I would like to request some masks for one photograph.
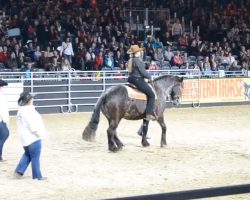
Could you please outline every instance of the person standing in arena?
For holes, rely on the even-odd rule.
[[[15,177],[18,178],[22,177],[31,162],[32,174],[32,178],[36,180],[45,180],[46,178],[42,176],[40,168],[40,156],[41,152],[42,144],[41,140],[46,138],[46,132],[44,124],[41,116],[36,110],[33,104],[33,95],[26,92],[20,94],[18,101],[19,108],[17,115],[17,124],[19,135],[20,135],[21,143],[24,149],[24,153],[21,158],[15,170]]]
[[[2,80],[0,80],[0,162],[3,162],[4,160],[2,155],[3,153],[3,147],[5,143],[9,136],[9,131],[8,127],[9,121],[9,114],[7,102],[3,93],[3,87],[8,85],[8,83]]]

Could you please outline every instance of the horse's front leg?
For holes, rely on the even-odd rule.
[[[147,142],[147,137],[148,127],[149,121],[144,119],[143,118],[142,133],[142,141],[141,142],[143,147],[151,146],[150,145],[148,141]]]
[[[157,121],[161,127],[162,131],[161,140],[161,147],[163,147],[167,145],[166,139],[166,135],[167,127],[164,121],[164,117],[162,116],[163,117],[159,117],[157,120]]]
[[[124,145],[120,140],[117,135],[117,132],[115,132],[114,139],[117,146],[118,150],[121,150],[122,149]]]

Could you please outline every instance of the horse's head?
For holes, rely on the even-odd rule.
[[[177,81],[176,82],[172,88],[171,92],[170,90],[170,96],[169,94],[170,99],[169,99],[173,104],[175,106],[179,106],[179,105],[181,102],[182,93],[183,85],[183,77],[176,77]]]
[[[159,93],[164,95],[161,96],[165,99],[162,99],[164,103],[167,100],[171,102],[176,106],[178,106],[181,102],[182,93],[183,85],[183,77],[176,76],[170,75],[164,75],[157,77],[155,80],[158,90]]]

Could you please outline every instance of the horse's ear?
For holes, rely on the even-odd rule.
[[[179,82],[183,82],[184,78],[185,77],[179,77]]]

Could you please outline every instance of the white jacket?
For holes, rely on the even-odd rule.
[[[46,131],[41,115],[38,113],[33,105],[28,105],[24,106],[21,106],[18,111],[17,116],[17,122],[18,132],[20,136],[22,146],[27,146],[36,141],[42,139],[46,139],[47,137]]]
[[[61,55],[64,54],[74,56],[74,51],[73,50],[72,43],[71,42],[65,43],[67,42],[62,42],[61,52],[60,50]]]

